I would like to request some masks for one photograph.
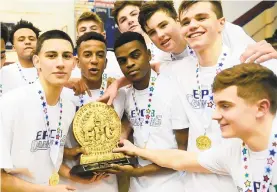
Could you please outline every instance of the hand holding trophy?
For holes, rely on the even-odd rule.
[[[101,171],[111,168],[111,164],[126,165],[135,165],[137,161],[135,157],[127,157],[122,153],[113,153],[113,149],[118,147],[117,145],[119,141],[121,133],[121,122],[117,114],[114,109],[106,104],[99,102],[93,102],[85,105],[78,110],[75,116],[73,123],[73,133],[78,143],[85,149],[86,153],[81,155],[80,160],[80,164],[73,167],[70,172],[72,175],[76,175],[84,178],[93,176],[94,172]]]

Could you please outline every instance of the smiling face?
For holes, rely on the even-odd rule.
[[[140,25],[138,21],[139,9],[139,7],[132,5],[128,5],[126,6],[118,12],[118,17],[117,15],[118,21],[117,19],[119,29],[121,33],[123,33],[129,31],[140,33],[142,33],[142,30]]]
[[[75,65],[75,63],[73,55],[73,50],[72,46],[69,41],[61,39],[48,39],[50,40],[45,40],[42,45],[42,47],[38,55],[34,55],[33,58],[33,62],[38,70],[40,78],[42,78],[47,82],[52,85],[57,86],[63,86],[68,80],[70,78],[71,72]]]
[[[150,71],[150,66],[149,62],[151,59],[150,53],[147,49],[143,44],[136,40],[134,40],[119,47],[115,49],[115,54],[117,58],[117,60],[123,73],[126,78],[132,82],[138,82],[145,78],[146,74]]]
[[[197,2],[187,9],[183,11],[180,15],[181,27],[181,33],[182,37],[186,40],[190,47],[196,51],[200,51],[207,48],[217,41],[218,38],[221,38],[221,33],[224,27],[225,21],[224,17],[218,19],[215,13],[212,8],[212,4],[209,2]]]
[[[106,66],[106,46],[102,41],[94,40],[89,40],[81,43],[78,52],[78,66],[81,70],[82,77],[86,79],[91,82],[97,82],[102,79],[102,75]]]
[[[257,122],[256,119],[259,112],[259,107],[255,104],[251,104],[244,99],[237,95],[238,90],[237,86],[230,86],[230,87],[214,93],[214,100],[216,105],[216,109],[213,115],[213,119],[218,121],[220,128],[222,132],[222,137],[227,138],[232,138],[236,137],[241,138],[245,137],[245,135],[250,135],[253,130]]]
[[[163,11],[158,11],[152,15],[146,23],[147,24],[145,27],[146,32],[154,44],[160,49],[165,52],[173,52],[173,54],[177,48],[178,50],[178,47],[179,43],[183,41],[180,34],[180,25],[171,17],[166,13]]]
[[[22,29],[18,29],[14,34],[13,40],[14,48],[17,53],[18,57],[22,59],[31,59],[32,54],[34,51],[36,47],[37,39],[36,34],[31,29],[25,28],[20,28]]]

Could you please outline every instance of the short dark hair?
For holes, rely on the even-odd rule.
[[[93,12],[84,12],[78,19],[76,25],[77,31],[78,29],[79,24],[83,21],[92,21],[100,25],[102,31],[104,31],[104,24],[101,18],[100,17],[100,16]]]
[[[270,112],[275,115],[277,108],[277,78],[275,74],[269,69],[261,65],[253,63],[246,63],[238,65],[231,68],[226,69],[222,71],[215,77],[213,85],[213,93],[217,92],[227,88],[231,86],[237,86],[237,95],[245,100],[250,103],[254,103],[261,99],[267,98],[270,102]]]
[[[0,28],[1,26],[1,39],[3,39],[5,43],[6,44],[8,40],[8,30],[7,26],[2,23],[1,24]]]
[[[180,5],[178,10],[179,16],[180,18],[180,16],[184,11],[188,9],[193,5],[199,2],[207,2],[211,3],[213,11],[214,11],[217,17],[217,19],[219,19],[223,17],[223,13],[222,4],[220,0],[215,0],[209,1],[211,0],[204,1],[200,1],[196,0],[192,1],[188,0],[184,0]]]
[[[124,32],[126,33],[122,33],[116,40],[114,46],[114,50],[119,47],[127,43],[134,41],[139,41],[145,48],[147,51],[147,46],[143,36],[140,34],[136,32]]]
[[[51,39],[61,39],[69,41],[72,47],[73,50],[74,48],[74,46],[72,41],[69,35],[66,33],[60,30],[52,30],[45,32],[41,35],[40,35],[38,39],[36,48],[35,53],[37,55],[39,54],[43,45],[44,41]]]
[[[143,31],[146,32],[146,31],[145,27],[147,26],[147,22],[156,12],[161,11],[165,12],[166,14],[175,20],[177,19],[177,13],[174,7],[174,5],[173,1],[154,1],[152,2],[147,2],[142,5],[140,9],[139,17],[138,19],[140,24]]]
[[[39,35],[39,34],[41,31],[33,25],[33,23],[21,19],[14,27],[13,25],[10,35],[10,41],[13,45],[14,33],[18,30],[23,28],[27,28],[32,30],[35,34],[38,39]]]
[[[116,23],[118,26],[118,13],[125,7],[129,5],[131,5],[135,6],[140,7],[142,3],[142,1],[130,1],[126,0],[128,1],[117,0],[114,4],[114,7],[112,11],[112,16],[113,16]]]
[[[78,39],[76,45],[77,43],[76,48],[78,52],[81,44],[81,43],[86,41],[93,40],[97,40],[103,42],[106,46],[106,41],[103,35],[100,34],[95,32],[90,32],[86,33],[80,37]]]

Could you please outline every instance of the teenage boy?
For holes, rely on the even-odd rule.
[[[139,20],[141,28],[146,32],[157,47],[164,51],[171,53],[172,59],[173,61],[168,62],[159,69],[155,66],[154,69],[159,71],[170,72],[173,65],[177,61],[190,56],[196,57],[195,52],[187,46],[186,40],[184,36],[181,32],[181,27],[179,22],[177,22],[177,14],[172,1],[159,1],[157,2],[146,2],[140,7]],[[224,28],[222,33],[223,42],[231,52],[235,52],[243,46],[244,50],[240,53],[241,61],[245,61],[247,57],[251,61],[261,62],[276,57],[277,59],[277,53],[270,44],[263,42],[263,41],[247,47],[250,44],[254,42],[250,37],[246,35],[244,31],[239,27],[227,22],[227,24]],[[123,78],[122,78],[114,82],[114,83],[105,93],[105,95],[101,99],[105,100],[109,98],[108,104],[111,104],[116,94],[116,89],[129,83]]]
[[[160,49],[166,52],[171,52],[173,60],[179,60],[185,57],[189,54],[193,54],[193,51],[187,47],[187,43],[185,38],[180,32],[180,24],[177,20],[177,13],[175,9],[172,1],[161,1],[157,2],[147,2],[142,5],[140,9],[139,20],[142,29],[150,38],[155,45]],[[239,27],[228,22],[227,21],[223,30],[222,35],[223,43],[229,48],[231,52],[235,51],[241,44],[246,46],[254,43],[254,41]],[[270,56],[277,58],[277,53],[270,44],[266,44],[263,40],[262,42],[256,44],[256,46],[252,46],[245,50],[242,61],[248,59],[253,62],[257,60],[259,63],[273,58],[266,57],[260,57],[269,54],[273,54]],[[179,9],[182,9],[181,5]]]
[[[62,162],[64,145],[67,133],[75,113],[75,109],[72,103],[61,95],[64,84],[68,81],[75,64],[73,53],[73,43],[69,36],[64,32],[57,30],[52,30],[46,32],[39,37],[33,58],[33,62],[39,74],[39,80],[32,84],[11,91],[3,95],[0,101],[0,119],[1,137],[5,137],[6,141],[6,146],[11,162],[12,168],[26,168],[32,173],[32,178],[22,174],[13,175],[2,172],[2,184],[1,186],[4,191],[38,191],[57,192],[74,190],[74,188],[65,185],[49,186],[57,184],[59,179],[58,171]]]
[[[167,62],[171,60],[170,55],[170,54],[163,51],[157,48],[151,41],[146,33],[142,30],[140,25],[138,21],[139,11],[140,13],[140,8],[144,2],[140,1],[119,1],[117,0],[114,4],[114,8],[112,14],[120,32],[122,33],[130,31],[140,33],[144,38],[146,42],[147,46],[151,53],[151,63],[155,64],[156,65],[162,61],[163,62]]]
[[[77,38],[81,37],[84,34],[88,32],[96,32],[102,34],[106,40],[106,35],[104,27],[104,24],[100,17],[95,13],[93,12],[84,12],[79,18],[77,21],[76,25],[77,33]],[[107,65],[105,69],[105,73],[107,73],[110,77],[115,78],[119,78],[123,76],[123,75],[118,65],[117,61],[115,57],[114,52],[110,51],[107,51]],[[80,71],[78,70],[74,70],[74,77],[80,77]]]
[[[214,106],[213,97],[211,90],[213,80],[216,74],[222,70],[231,67],[235,64],[240,63],[240,55],[244,52],[246,45],[239,46],[235,51],[231,51],[222,40],[222,32],[224,28],[225,21],[220,1],[208,1],[204,2],[198,1],[184,1],[181,5],[180,17],[181,31],[183,37],[185,38],[189,45],[195,52],[196,57],[188,57],[172,65],[172,77],[176,78],[179,94],[182,99],[181,104],[183,105],[186,117],[190,126],[188,147],[188,151],[198,152],[219,146],[224,140],[221,138],[219,125],[216,121],[212,121],[212,114]],[[185,190],[189,192],[197,191],[200,192],[208,190],[211,191],[233,191],[235,187],[231,181],[230,177],[220,176],[213,174],[205,175],[198,173],[187,173],[185,176]],[[266,64],[267,67],[274,67],[277,63],[269,60]]]
[[[37,28],[30,22],[24,20],[20,20],[12,29],[10,35],[10,41],[13,45],[18,57],[18,62],[11,64],[7,66],[2,69],[2,90],[3,94],[13,89],[29,84],[33,84],[38,78],[37,71],[33,64],[32,60],[32,56],[34,52],[36,47],[37,39],[39,35],[40,30]]]
[[[177,105],[171,106],[172,100],[180,100],[176,96],[174,86],[170,84],[166,76],[157,76],[157,73],[152,70],[150,66],[151,55],[147,48],[144,38],[141,34],[134,32],[127,32],[122,34],[116,41],[114,47],[116,56],[121,69],[126,78],[133,83],[132,87],[127,89],[125,107],[125,111],[134,131],[133,135],[135,144],[143,148],[158,149],[185,149],[188,132],[188,125],[183,123],[182,114],[181,108]],[[183,191],[183,181],[181,173],[159,167],[151,162],[140,158],[139,161],[139,167],[135,168],[128,166],[116,166],[114,169],[131,176],[130,191],[168,191],[174,189],[174,191]]]
[[[87,95],[74,96],[74,92],[70,89],[65,89],[63,92],[67,98],[73,102],[77,109],[90,102],[96,101],[104,92],[107,86],[107,74],[104,72],[106,67],[107,62],[106,55],[107,50],[106,47],[106,42],[104,36],[98,33],[94,32],[87,32],[78,38],[77,43],[77,54],[78,52],[77,64],[80,69],[81,77],[84,82],[88,86],[92,96],[90,97],[86,94]],[[118,187],[116,177],[116,175],[111,175],[107,178],[99,179],[101,181],[91,184],[82,184],[74,183],[74,179],[73,181],[63,179],[64,184],[65,183],[74,185],[78,191],[82,192],[89,191],[101,191],[118,192]],[[117,97],[114,101],[113,105],[120,119],[121,119],[124,111],[125,94],[123,90],[119,90],[119,93]],[[73,130],[69,130],[68,137],[66,143],[66,147],[71,148],[70,150],[75,149],[80,147],[75,139],[73,134]],[[68,165],[64,168],[70,170],[73,166],[77,165],[78,161],[70,159],[72,160],[65,160],[66,165]]]
[[[178,150],[159,150],[141,149],[135,146],[126,140],[122,142],[123,147],[114,150],[114,152],[125,152],[130,155],[134,155],[148,159],[161,166],[171,168],[175,170],[183,170],[188,172],[209,173],[213,173],[225,175],[230,175],[236,187],[233,191],[237,191],[241,192],[248,191],[259,192],[257,191],[272,192],[276,192],[277,184],[276,176],[277,172],[275,162],[276,146],[277,138],[276,123],[274,123],[277,107],[277,77],[272,71],[260,65],[254,64],[241,64],[224,70],[216,76],[213,85],[214,100],[216,107],[213,117],[220,124],[221,134],[224,138],[240,138],[238,139],[230,139],[223,144],[201,153],[189,152]],[[207,187],[204,191],[214,191]],[[230,191],[226,188],[220,191]],[[197,184],[202,185],[199,181]]]

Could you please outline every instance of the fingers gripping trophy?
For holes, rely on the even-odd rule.
[[[137,161],[134,157],[131,158],[127,157],[122,153],[112,153],[113,149],[117,147],[118,141],[120,140],[121,130],[121,121],[118,116],[114,109],[106,104],[99,102],[92,102],[85,105],[78,110],[74,118],[73,125],[73,133],[78,143],[85,149],[86,153],[81,155],[80,160],[80,164],[73,167],[70,172],[73,175],[77,175],[81,177],[91,177],[98,171],[102,171],[111,168],[111,164],[128,165],[135,165]]]

